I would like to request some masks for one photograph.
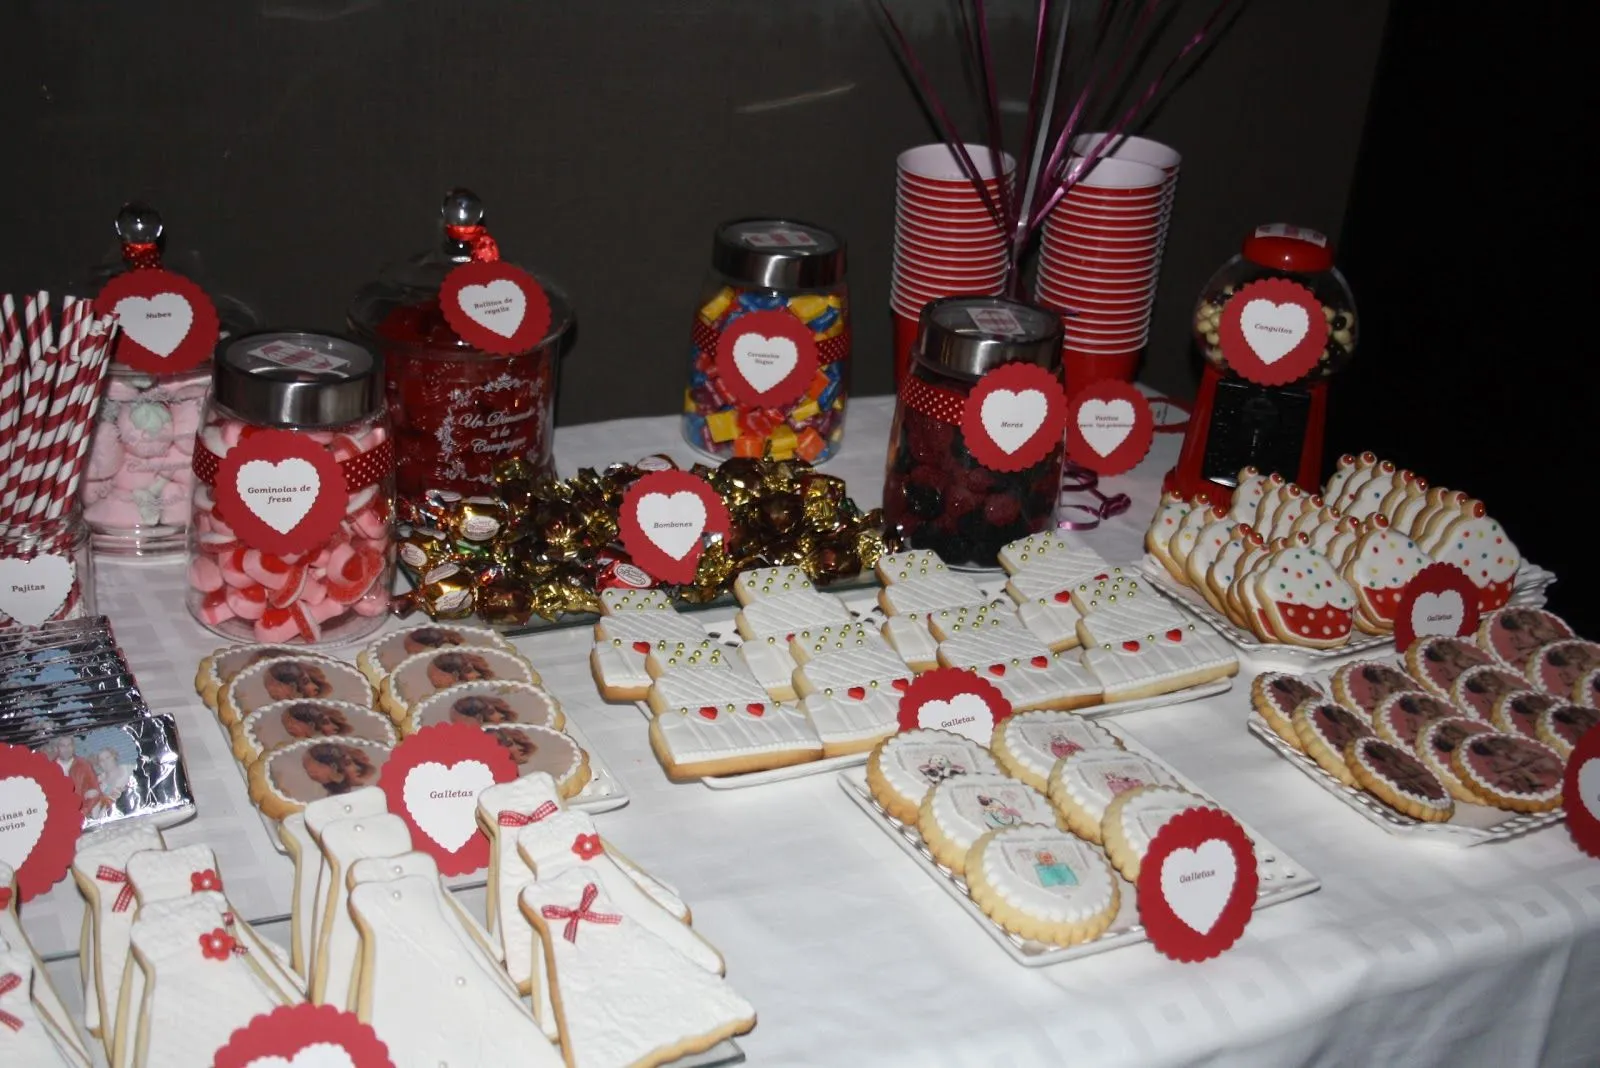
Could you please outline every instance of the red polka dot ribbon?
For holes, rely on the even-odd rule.
[[[595,883],[590,883],[585,887],[576,910],[561,906],[547,905],[542,907],[540,911],[544,918],[552,920],[566,920],[563,930],[563,938],[576,944],[580,920],[605,925],[619,925],[623,917],[619,914],[600,913],[592,911],[592,907],[598,896],[598,889]]]
[[[498,825],[504,827],[521,827],[539,822],[555,814],[559,810],[553,802],[546,801],[529,813],[524,813],[507,810],[501,812],[497,818]]]
[[[96,880],[116,885],[120,884],[121,888],[112,906],[112,913],[122,913],[129,909],[134,899],[134,890],[126,872],[106,865],[102,865],[97,868]]]
[[[158,243],[123,243],[122,252],[124,262],[132,269],[156,269],[162,266],[162,258]]]
[[[815,341],[818,365],[826,366],[837,362],[849,355],[851,344],[851,331],[847,328],[834,337]],[[714,360],[721,331],[696,317],[692,325],[692,338],[700,354]]]
[[[386,440],[377,447],[343,461],[339,465],[345,479],[347,492],[353,493],[376,484],[391,473],[394,461],[392,443]],[[193,454],[192,469],[205,485],[214,486],[221,459],[197,439]]]
[[[911,374],[904,378],[900,391],[901,400],[913,411],[953,426],[960,426],[967,395],[949,389],[931,384]]]

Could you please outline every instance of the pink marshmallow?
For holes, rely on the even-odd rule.
[[[113,494],[113,487],[109,479],[94,481],[86,481],[81,489],[80,497],[86,508],[86,516],[88,508],[104,500]],[[90,522],[98,522],[91,517]]]
[[[216,591],[224,586],[224,580],[220,569],[213,559],[203,556],[197,556],[191,562],[189,569],[189,579],[192,587],[207,593]]]
[[[260,586],[233,588],[228,591],[226,599],[229,607],[237,617],[249,620],[260,619],[266,608],[266,593]]]
[[[326,622],[342,614],[347,608],[329,596],[317,604],[305,606],[310,614],[319,622]]]
[[[351,607],[358,615],[370,618],[386,614],[390,608],[390,596],[375,585],[372,590],[356,601]]]
[[[107,377],[105,392],[105,400],[110,402],[119,403],[137,400],[142,395],[142,390],[135,379],[114,372]]]
[[[189,521],[190,513],[189,503],[186,499],[168,503],[164,496],[160,512],[160,521],[162,525],[177,527],[186,527]]]
[[[207,624],[213,626],[219,626],[235,617],[226,602],[201,604],[200,617]]]
[[[257,619],[254,626],[254,634],[257,642],[265,644],[279,644],[297,639],[299,635],[299,628],[292,615],[286,615],[283,621],[275,626],[267,626],[265,619]]]
[[[102,528],[111,529],[130,530],[144,525],[140,511],[128,495],[119,493],[110,493],[95,505],[91,512],[86,510],[86,518]]]
[[[368,508],[355,516],[354,525],[357,531],[365,538],[371,540],[377,540],[386,539],[388,532],[388,520],[375,509]]]
[[[311,576],[308,571],[301,593],[301,600],[308,605],[317,605],[324,601],[328,595],[326,584]]]
[[[154,485],[158,476],[153,472],[145,470],[135,470],[132,465],[124,465],[112,479],[112,483],[118,490],[129,492],[147,489]]]
[[[97,424],[87,465],[86,478],[93,480],[108,479],[115,475],[123,463],[124,451],[113,426],[102,422]]]

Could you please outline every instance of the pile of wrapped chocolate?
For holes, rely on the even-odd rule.
[[[437,620],[476,617],[497,628],[519,628],[538,618],[549,621],[598,612],[600,590],[661,587],[682,604],[706,604],[728,593],[738,572],[761,566],[797,566],[818,586],[837,584],[872,568],[883,551],[900,548],[884,530],[881,511],[862,512],[849,496],[844,480],[817,472],[802,460],[729,459],[716,468],[696,464],[691,473],[704,478],[721,497],[732,519],[728,537],[708,533],[692,584],[665,587],[634,564],[618,543],[618,509],[628,485],[649,471],[678,469],[671,458],[657,454],[633,464],[614,464],[601,471],[582,469],[571,479],[539,478],[524,460],[505,461],[495,469],[496,495],[466,497],[447,491],[429,491],[419,499],[400,502],[400,563],[413,588],[396,599],[396,612],[404,616],[420,611]]]

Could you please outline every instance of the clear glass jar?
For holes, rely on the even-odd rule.
[[[1064,457],[1064,436],[1038,461],[1016,472],[987,468],[969,451],[960,426],[960,406],[986,372],[1006,364],[1025,361],[1060,375],[1062,330],[1060,317],[1041,309],[993,297],[950,297],[929,303],[922,311],[911,369],[902,384],[891,431],[883,504],[886,526],[903,534],[909,548],[932,550],[953,567],[993,568],[1002,545],[1048,528],[1054,520]]]
[[[394,464],[378,359],[368,348],[343,338],[300,332],[270,332],[241,336],[219,347],[212,386],[198,433],[190,531],[187,605],[193,617],[209,629],[231,639],[274,644],[339,644],[364,638],[380,628],[389,610],[395,567],[393,528]],[[306,470],[285,468],[301,448],[312,458],[299,463],[337,464],[343,483],[330,492],[331,477],[316,495],[291,504],[291,515],[234,516],[226,502],[269,491],[243,474],[253,464],[264,464],[268,485]],[[231,467],[241,469],[231,496],[226,484]],[[287,432],[293,442],[260,436],[266,430]],[[336,505],[323,512],[323,493],[333,492]],[[282,546],[263,522],[294,544]],[[246,449],[229,465],[229,454]]]
[[[712,263],[701,288],[692,330],[689,382],[684,395],[683,435],[692,448],[719,461],[731,456],[826,461],[841,445],[848,390],[851,339],[845,243],[831,232],[811,224],[781,219],[742,219],[720,224],[714,233]]]
[[[0,568],[5,573],[0,580],[0,633],[97,615],[94,568],[89,528],[75,507],[62,517],[0,524]]]
[[[1240,253],[1229,259],[1206,283],[1193,312],[1193,331],[1198,347],[1208,362],[1233,375],[1222,350],[1219,331],[1223,308],[1243,286],[1265,279],[1283,278],[1309,290],[1320,304],[1328,327],[1327,339],[1316,366],[1299,381],[1323,379],[1341,370],[1353,355],[1357,340],[1356,305],[1348,283],[1334,264],[1333,248],[1327,238],[1314,230],[1280,224],[1260,226],[1245,239]]]
[[[379,349],[384,359],[388,409],[395,436],[397,492],[403,505],[422,501],[426,490],[442,490],[470,496],[494,492],[493,467],[504,460],[523,459],[540,475],[553,475],[553,439],[558,361],[576,320],[569,299],[547,281],[538,279],[550,303],[550,326],[529,350],[509,355],[483,351],[458,335],[440,309],[440,289],[448,272],[473,260],[473,239],[484,240],[482,203],[470,191],[455,190],[444,197],[442,242],[433,250],[392,266],[356,294],[347,314],[352,334]]]
[[[90,527],[95,551],[120,556],[165,556],[185,551],[192,484],[192,449],[212,371],[209,345],[204,359],[164,374],[133,368],[117,358],[128,339],[120,333],[115,341],[105,389],[99,405],[81,492],[84,516]],[[97,294],[107,282],[133,268],[168,267],[193,280],[204,276],[199,256],[191,251],[167,257],[161,250],[164,227],[160,214],[145,205],[125,204],[114,222],[120,248],[91,274],[90,291]],[[256,327],[255,313],[234,298],[212,294],[222,340]]]

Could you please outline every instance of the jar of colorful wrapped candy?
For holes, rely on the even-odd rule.
[[[742,219],[719,225],[714,234],[712,260],[693,321],[690,378],[685,397],[683,429],[689,445],[715,458],[740,457],[801,458],[816,463],[830,458],[841,442],[848,389],[850,326],[844,241],[815,225],[780,219]]]
[[[498,246],[485,227],[483,203],[470,191],[457,188],[443,198],[441,241],[434,249],[387,268],[376,281],[359,290],[347,314],[352,333],[378,348],[384,358],[388,409],[395,436],[397,490],[403,508],[431,490],[470,496],[494,492],[493,469],[501,461],[524,460],[540,475],[551,474],[558,358],[575,322],[571,304],[559,290],[500,257]]]
[[[264,643],[339,643],[359,639],[380,628],[388,611],[395,567],[392,527],[394,462],[377,357],[367,347],[342,338],[302,332],[270,332],[243,336],[220,346],[195,448],[187,607],[198,621],[225,637]]]
[[[192,450],[203,401],[211,379],[211,356],[217,340],[254,329],[254,313],[234,299],[208,295],[192,278],[199,259],[193,255],[163,256],[161,215],[145,205],[124,204],[114,222],[119,244],[116,256],[94,272],[89,291],[99,295],[102,313],[117,315],[119,325],[81,491],[83,510],[96,552],[151,557],[185,550],[190,507]]]
[[[886,527],[903,535],[911,548],[935,550],[952,567],[995,567],[1001,546],[1051,525],[1059,493],[1064,453],[1065,397],[1060,381],[1062,326],[1058,316],[1034,307],[992,297],[950,297],[927,304],[922,311],[911,370],[903,380],[891,432],[884,498]]]

